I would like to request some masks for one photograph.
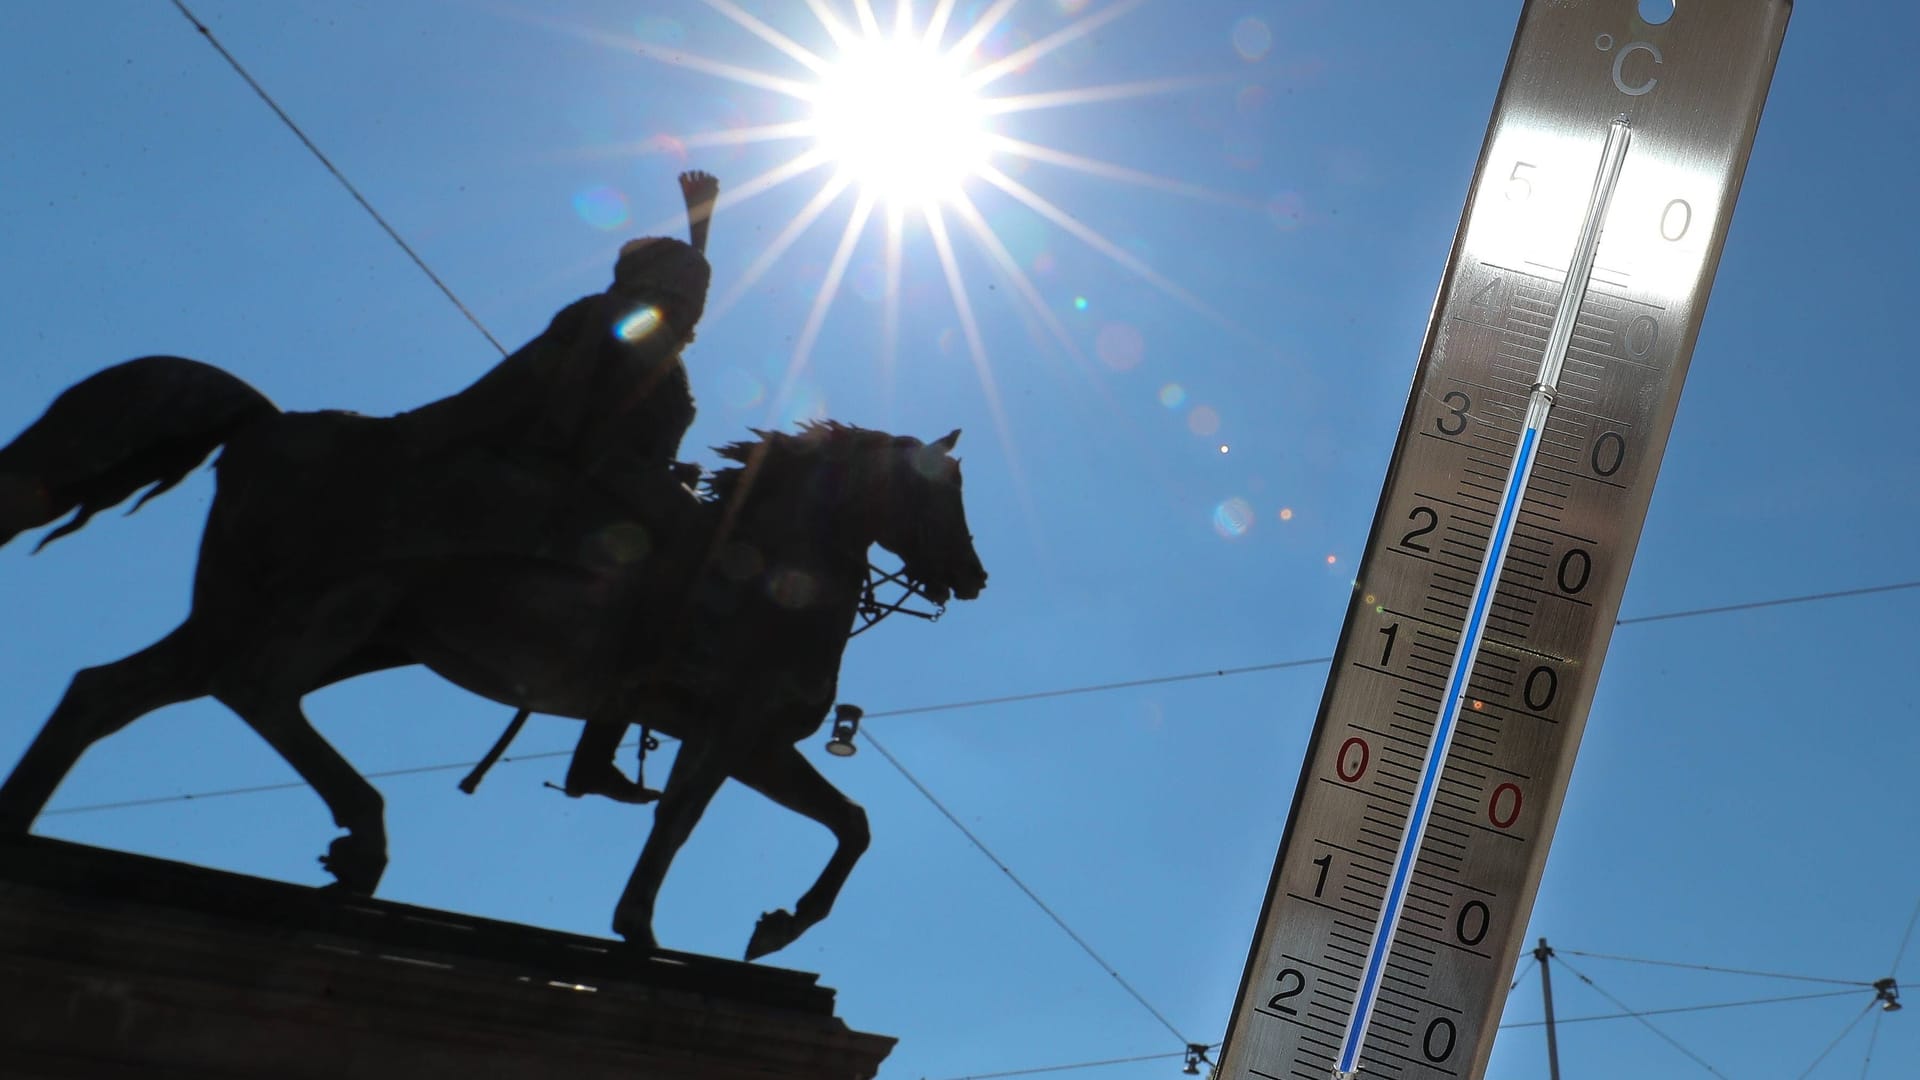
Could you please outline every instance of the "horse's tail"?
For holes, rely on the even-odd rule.
[[[261,418],[280,415],[277,406],[250,385],[217,367],[176,356],[150,356],[114,365],[61,392],[40,418],[0,451],[0,547],[22,531],[47,524],[72,511],[74,517],[44,537],[36,549],[85,525],[91,516],[148,487],[133,510],[173,486],[242,428]]]

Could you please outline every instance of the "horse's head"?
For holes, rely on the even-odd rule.
[[[903,560],[905,572],[935,604],[944,604],[950,596],[969,601],[979,595],[988,577],[974,548],[964,509],[960,461],[950,455],[961,432],[957,430],[929,444],[904,436],[894,438],[882,486],[884,493],[876,523],[877,543]]]
[[[750,490],[765,493],[772,540],[782,543],[812,535],[840,548],[844,558],[864,560],[868,546],[877,543],[903,560],[903,572],[930,601],[942,605],[950,598],[975,599],[988,579],[974,548],[964,509],[959,461],[951,456],[960,431],[930,443],[827,420],[807,422],[794,434],[758,431],[759,440],[715,447],[719,455],[741,464],[717,471],[706,479],[709,491],[722,503],[745,498]],[[818,532],[796,523],[810,522],[820,527]]]

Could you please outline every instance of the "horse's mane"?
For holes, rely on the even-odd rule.
[[[762,481],[776,481],[797,466],[808,465],[821,458],[845,460],[856,454],[896,446],[906,437],[830,420],[806,420],[793,433],[751,429],[758,439],[733,442],[713,449],[723,458],[738,463],[709,473],[702,482],[709,500],[725,502],[740,492],[743,479],[758,458]]]

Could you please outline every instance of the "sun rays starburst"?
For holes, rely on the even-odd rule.
[[[990,225],[976,198],[983,193],[1018,204],[1146,284],[1217,322],[1225,320],[1200,298],[1041,194],[1019,168],[1033,162],[1100,180],[1257,208],[1257,204],[1191,183],[1015,137],[1001,127],[1015,115],[1166,94],[1221,81],[1212,76],[1177,76],[1078,86],[1001,91],[1009,75],[1044,76],[1047,56],[1142,6],[1148,0],[1118,0],[1082,14],[1028,44],[992,56],[987,46],[1013,13],[1020,0],[992,0],[961,26],[954,0],[898,0],[884,13],[873,0],[805,0],[805,9],[832,47],[821,52],[800,43],[811,27],[782,30],[730,0],[701,1],[800,70],[769,71],[615,35],[589,35],[650,59],[787,97],[802,106],[804,119],[653,137],[628,152],[793,142],[796,152],[758,175],[728,182],[716,208],[717,215],[803,177],[823,177],[813,195],[757,252],[708,312],[720,316],[741,300],[825,217],[841,222],[827,266],[768,410],[778,417],[799,388],[856,251],[874,227],[882,234],[882,380],[892,386],[902,326],[900,287],[912,240],[928,245],[1017,482],[1020,469],[976,308],[977,288],[970,289],[955,248],[971,242],[1037,332],[1059,344],[1090,379],[1092,367],[1040,289]]]

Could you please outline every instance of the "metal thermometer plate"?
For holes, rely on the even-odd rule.
[[[1531,0],[1525,6],[1426,341],[1219,1065],[1223,1080],[1323,1080],[1341,1076],[1478,1077],[1483,1073],[1638,538],[1787,21],[1789,0],[1680,0],[1664,25],[1643,22],[1635,0]]]

